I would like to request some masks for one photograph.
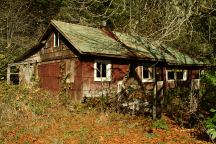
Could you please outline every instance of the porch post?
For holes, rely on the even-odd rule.
[[[157,118],[158,118],[160,119],[162,115],[163,109],[164,105],[163,107],[164,98],[166,91],[166,67],[162,66],[163,67],[160,67],[161,74],[161,78],[163,78],[156,84],[158,85],[157,90]]]
[[[156,68],[154,65],[153,70],[153,74],[154,82],[153,97],[153,107],[152,108],[153,120],[156,120],[157,114],[157,83],[156,72]]]
[[[7,69],[7,84],[10,84],[11,80],[10,82],[10,71],[11,67],[9,63]]]

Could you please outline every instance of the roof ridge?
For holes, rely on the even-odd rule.
[[[56,24],[56,22],[58,22],[70,25],[82,26],[83,27],[95,29],[99,29],[99,28],[87,25],[85,25],[78,23],[71,23],[57,20],[53,19],[52,21],[51,19],[51,24]]]

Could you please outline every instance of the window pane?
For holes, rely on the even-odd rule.
[[[101,70],[100,66],[101,68],[101,63],[96,63],[97,65],[96,69],[97,67],[96,72],[97,70],[97,75],[95,76],[100,77],[101,77],[100,74],[101,76],[100,72]]]
[[[106,64],[102,64],[102,77],[106,77]]]
[[[179,80],[182,80],[183,78],[183,72],[176,72],[177,76],[178,81]]]
[[[198,70],[193,70],[192,73],[192,78],[195,79],[200,79],[200,71]]]
[[[59,33],[54,33],[54,47],[58,47],[59,45]]]
[[[147,68],[143,68],[143,78],[145,79],[149,78],[149,70]]]
[[[168,80],[170,80],[174,79],[174,72],[172,71],[168,71]]]
[[[54,42],[53,46],[56,47],[56,33],[54,33],[54,37],[53,42]]]
[[[56,35],[55,42],[56,46],[58,46],[58,34],[54,34]]]

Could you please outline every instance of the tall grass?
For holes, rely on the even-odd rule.
[[[32,126],[32,122],[36,123],[40,120],[40,116],[41,116],[47,112],[48,110],[53,108],[59,105],[58,98],[45,91],[41,90],[37,88],[29,88],[22,86],[12,85],[8,85],[3,82],[0,82],[0,128],[1,126],[0,133],[0,142],[2,143],[6,143],[9,141],[7,140],[13,141],[17,141],[24,133],[28,133],[37,134],[43,129],[46,127],[34,126]]]

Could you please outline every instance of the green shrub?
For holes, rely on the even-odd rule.
[[[168,126],[165,120],[164,119],[161,119],[154,121],[152,125],[152,129],[153,128],[159,129],[168,130]]]
[[[44,114],[45,110],[57,104],[57,102],[56,98],[49,93],[50,92],[43,91],[39,89],[35,88],[36,89],[32,88],[31,89],[23,86],[9,85],[8,85],[5,83],[0,83],[0,89],[1,87],[0,96],[0,103],[2,103],[9,106],[15,110],[17,112],[25,111],[26,115],[27,110],[30,114],[32,112],[39,115]]]
[[[213,141],[214,140],[216,139],[216,110],[214,109],[209,110],[215,114],[210,118],[208,118],[205,124],[206,124],[207,132],[207,133]]]
[[[200,102],[202,109],[206,110],[207,111],[216,105],[216,100],[215,102],[216,94],[215,96],[216,86],[216,72],[214,71],[205,71],[205,75],[202,76],[201,81],[201,90],[200,88],[202,98],[202,102]]]

